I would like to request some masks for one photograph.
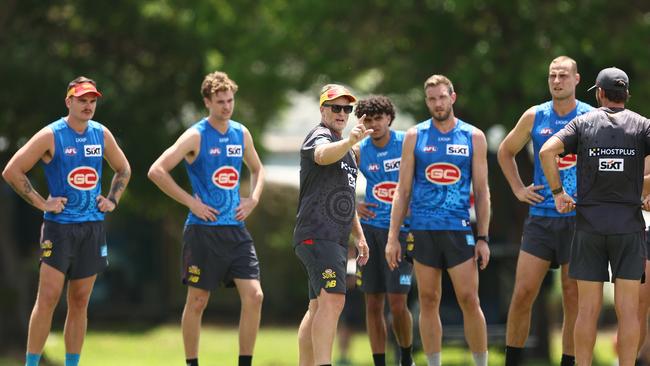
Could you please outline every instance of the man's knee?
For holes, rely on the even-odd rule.
[[[38,294],[36,303],[39,308],[46,309],[54,309],[58,303],[60,298],[61,292],[60,290],[53,288],[40,288]]]
[[[398,295],[394,296],[389,296],[389,302],[390,310],[394,317],[398,317],[398,316],[403,314],[408,311],[407,303],[406,299],[406,295]]]
[[[246,306],[254,307],[255,308],[259,308],[262,306],[264,295],[263,296],[263,291],[260,289],[257,289],[250,291],[243,296],[242,297],[242,303]]]
[[[345,295],[337,293],[327,293],[324,289],[321,290],[321,294],[318,298],[318,307],[319,311],[325,311],[334,313],[339,314],[342,312],[345,302]]]
[[[517,283],[515,288],[511,302],[511,309],[516,310],[526,310],[531,308],[537,295],[537,291],[533,287],[528,285],[524,283]]]
[[[472,311],[480,309],[480,303],[477,292],[471,291],[463,291],[457,295],[457,300],[459,305],[463,311]]]
[[[188,297],[186,301],[185,307],[186,311],[189,311],[196,314],[200,314],[204,311],[207,306],[208,301],[209,297],[207,294],[195,294]]]
[[[373,316],[379,315],[383,316],[384,302],[384,297],[379,295],[373,294],[366,294],[366,314],[369,316]]]
[[[441,293],[440,289],[436,289],[432,290],[428,290],[425,292],[419,292],[419,298],[421,310],[425,312],[437,310],[439,308],[441,299]]]

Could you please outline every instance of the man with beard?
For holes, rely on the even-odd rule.
[[[540,165],[538,156],[539,150],[545,141],[567,124],[570,120],[593,109],[588,104],[575,100],[575,89],[580,80],[575,60],[565,56],[554,58],[549,67],[548,84],[552,100],[530,108],[523,114],[513,129],[502,142],[498,151],[498,161],[517,199],[530,205],[529,215],[524,226],[521,248],[519,253],[514,290],[509,309],[506,338],[506,366],[520,366],[524,346],[529,333],[532,307],[548,269],[561,266],[561,275],[564,317],[562,332],[562,355],[561,366],[570,366],[574,364],[573,330],[577,311],[577,282],[568,277],[568,265],[572,238],[575,227],[575,212],[562,214],[556,211],[551,192]],[[533,183],[527,186],[523,184],[514,157],[532,140],[535,159]],[[558,162],[564,187],[570,196],[576,197],[576,155],[568,155],[562,157]]]
[[[411,215],[410,230],[414,237],[413,257],[420,304],[420,333],[429,366],[440,366],[442,329],[439,311],[441,296],[442,270],[447,270],[453,284],[457,299],[463,313],[465,337],[477,366],[487,366],[487,336],[485,319],[480,306],[478,295],[478,268],[485,269],[489,262],[490,256],[488,232],[490,211],[490,202],[487,175],[487,141],[482,131],[454,116],[453,105],[457,97],[451,82],[446,76],[432,75],[424,84],[426,103],[432,117],[409,129],[404,139],[397,192],[394,197],[386,255],[390,269],[397,269],[402,258],[399,234],[410,203]],[[469,215],[471,187],[474,194],[478,236],[473,235]]]
[[[88,304],[97,275],[108,267],[108,250],[104,225],[105,214],[115,210],[130,179],[130,165],[112,134],[106,127],[92,119],[96,110],[97,100],[103,95],[97,90],[95,80],[80,76],[69,83],[65,100],[69,113],[39,131],[14,155],[5,168],[2,175],[7,182],[24,200],[44,213],[40,242],[41,250],[38,291],[36,301],[30,318],[27,343],[26,366],[38,366],[50,330],[53,313],[67,281],[67,314],[64,328],[65,356],[65,366],[74,366],[78,365],[87,327]],[[32,186],[26,174],[39,160],[43,164],[49,192],[47,199],[40,195]],[[105,197],[101,193],[102,168],[104,159],[115,172],[109,192]]]
[[[650,120],[626,109],[625,104],[629,96],[629,78],[622,70],[612,67],[603,70],[598,74],[595,85],[588,90],[596,89],[596,99],[601,107],[577,117],[544,144],[539,154],[543,170],[554,198],[557,211],[565,214],[576,208],[575,200],[564,190],[556,161],[558,154],[578,154],[576,230],[571,249],[569,276],[577,280],[578,292],[578,311],[574,333],[576,359],[577,365],[591,365],[597,330],[597,323],[602,303],[603,282],[611,280],[607,267],[611,267],[611,279],[615,285],[615,307],[618,320],[617,347],[620,366],[634,366],[640,333],[638,312],[640,281],[644,272],[646,253],[644,238],[644,221],[640,210],[650,208],[650,197],[641,200],[644,174],[644,159],[650,152]]]
[[[347,249],[350,232],[356,238],[359,264],[364,266],[369,257],[368,248],[355,209],[355,192],[357,172],[357,166],[351,147],[373,131],[364,127],[362,117],[346,138],[341,137],[356,99],[344,86],[329,83],[322,88],[320,96],[320,123],[309,132],[301,147],[300,189],[296,224],[294,232],[294,251],[306,269],[308,277],[309,299],[308,309],[301,322],[298,333],[299,343],[299,366],[331,365],[332,348],[338,322],[345,300],[346,282]]]
[[[372,96],[357,103],[355,114],[359,118],[365,115],[364,126],[373,132],[354,147],[359,168],[367,181],[365,200],[357,205],[357,210],[370,251],[373,255],[369,259],[367,265],[361,269],[361,290],[365,293],[366,307],[366,324],[375,366],[385,366],[385,351],[387,335],[384,313],[384,304],[387,296],[392,319],[393,331],[401,350],[401,366],[411,366],[413,361],[411,356],[412,340],[412,317],[407,305],[407,296],[411,286],[412,264],[407,261],[401,261],[397,269],[393,271],[389,268],[384,254],[387,241],[393,195],[397,185],[403,141],[405,133],[401,131],[393,131],[390,127],[395,117],[395,109],[389,98],[384,96]],[[408,229],[404,224],[399,234],[399,239],[402,253],[406,255]]]

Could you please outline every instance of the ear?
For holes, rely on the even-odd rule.
[[[210,104],[211,99],[206,97],[203,97],[204,104],[207,109],[209,106],[209,102]]]
[[[454,104],[456,100],[457,96],[456,92],[452,92],[451,97],[450,95],[452,103],[453,104]]]
[[[67,108],[70,108],[71,106],[72,101],[72,97],[69,97],[65,99],[65,103]]]
[[[581,80],[580,75],[579,73],[576,73],[576,85],[579,84],[580,80]]]

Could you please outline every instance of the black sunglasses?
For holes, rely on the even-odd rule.
[[[350,114],[353,110],[353,106],[351,105],[345,105],[327,104],[322,104],[323,107],[330,107],[333,113],[339,113],[343,110],[346,114]]]

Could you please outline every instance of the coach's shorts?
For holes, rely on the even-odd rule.
[[[102,272],[108,265],[106,237],[103,222],[98,221],[64,224],[45,220],[42,226],[40,240],[41,252],[40,261],[54,268],[67,275],[71,280],[86,278]]]
[[[245,227],[231,226],[187,225],[184,230],[183,237],[183,242],[181,276],[183,284],[210,291],[215,289],[221,284],[227,287],[234,287],[234,279],[255,279],[259,280],[260,276],[259,264],[252,238]]]
[[[526,220],[524,226],[522,239],[521,250],[541,259],[551,262],[551,268],[556,268],[569,262],[571,250],[571,244],[575,228],[575,217],[553,217],[529,216]]]
[[[315,239],[305,240],[295,245],[295,252],[302,263],[308,275],[308,280],[309,300],[315,299],[319,296],[322,288],[329,293],[346,293],[346,280],[347,248],[337,242]]]
[[[436,268],[443,269],[451,268],[466,261],[474,256],[475,242],[474,237],[471,231],[425,230],[410,230],[414,237],[413,259],[425,265]]]
[[[411,286],[412,264],[407,261],[405,257],[407,250],[407,233],[400,232],[399,239],[401,246],[401,250],[402,258],[395,270],[391,271],[388,266],[385,255],[385,251],[388,237],[388,229],[379,228],[370,225],[362,224],[364,235],[368,245],[370,254],[369,259],[366,265],[360,268],[361,276],[361,290],[365,293],[399,293],[404,294],[409,292]]]
[[[597,234],[576,230],[572,246],[569,274],[571,278],[579,280],[604,282],[609,281],[608,264],[611,268],[612,274],[612,282],[617,279],[641,280],[645,270],[646,245],[643,231],[627,234],[605,235]]]

